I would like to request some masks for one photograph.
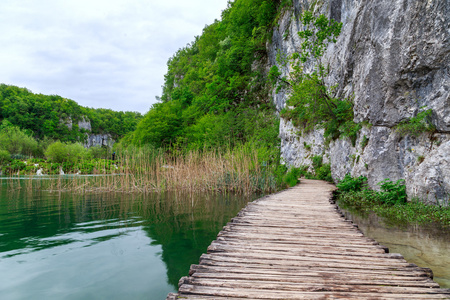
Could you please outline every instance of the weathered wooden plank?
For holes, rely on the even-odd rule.
[[[204,259],[213,259],[217,258],[219,261],[221,258],[228,259],[242,259],[268,261],[274,261],[290,263],[291,261],[300,262],[316,262],[314,263],[327,262],[340,263],[352,265],[352,264],[376,266],[391,266],[400,267],[411,265],[402,259],[395,259],[387,257],[369,257],[365,259],[343,256],[321,255],[307,255],[293,254],[287,255],[272,253],[237,252],[219,252],[221,253],[205,254],[201,255],[200,261]]]
[[[332,292],[320,290],[307,292],[303,291],[264,290],[249,288],[245,289],[227,288],[223,288],[215,287],[212,289],[208,287],[184,284],[180,288],[180,297],[186,296],[188,300],[190,294],[227,297],[232,298],[237,297],[255,299],[326,299],[326,297],[333,299],[375,299],[373,298],[382,299],[448,299],[448,295],[442,294],[403,294],[381,293],[358,293]]]
[[[305,282],[307,283],[279,281],[272,281],[268,280],[262,281],[250,279],[222,279],[207,278],[191,277],[185,284],[207,287],[220,288],[253,289],[288,291],[303,291],[307,292],[322,291],[348,293],[372,293],[407,294],[411,293],[416,294],[432,294],[445,293],[438,287],[440,285],[424,287],[404,286],[380,285],[376,286],[372,285],[350,285],[346,283],[341,283],[337,285],[325,282],[321,283]],[[446,293],[450,296],[450,292]]]
[[[316,247],[312,250],[305,248],[296,248],[271,247],[270,249],[258,247],[253,247],[249,245],[236,245],[232,246],[228,245],[223,245],[212,243],[208,248],[208,254],[215,253],[251,253],[255,255],[261,254],[270,256],[274,258],[278,255],[283,255],[289,257],[314,257],[330,259],[340,259],[345,258],[346,260],[363,261],[377,261],[389,259],[403,259],[403,256],[399,254],[380,253],[362,252],[337,252],[335,248],[329,247],[328,252],[327,249]]]
[[[218,237],[233,238],[239,238],[242,240],[248,240],[252,239],[263,240],[293,241],[312,240],[317,242],[317,239],[328,241],[333,241],[337,243],[342,242],[340,243],[353,244],[358,244],[362,245],[370,243],[377,244],[370,239],[363,237],[347,237],[335,236],[317,233],[301,234],[302,235],[287,232],[286,234],[270,234],[263,232],[251,232],[221,231],[218,235]]]
[[[351,247],[347,245],[325,244],[321,246],[314,243],[293,244],[291,243],[272,243],[264,242],[244,243],[236,242],[231,240],[227,241],[222,241],[213,241],[208,248],[208,251],[213,252],[233,251],[233,249],[244,249],[248,251],[281,251],[292,252],[313,253],[334,254],[339,255],[362,256],[376,256],[382,254],[387,254],[384,249],[371,246],[361,247]]]
[[[282,221],[279,219],[275,219],[271,221],[263,220],[252,220],[248,218],[242,219],[244,218],[234,218],[227,225],[257,226],[260,227],[275,227],[288,229],[292,228],[305,229],[311,229],[311,224],[305,224],[305,222],[290,222]],[[318,223],[316,219],[313,223],[315,229],[322,230],[344,230],[342,229],[350,230],[354,230],[359,231],[357,227],[353,224],[346,222],[338,222],[328,225],[324,223]]]
[[[333,268],[323,268],[325,267],[310,269],[311,268],[291,267],[287,269],[282,269],[271,266],[241,265],[231,264],[227,266],[205,265],[192,265],[191,268],[190,275],[200,272],[205,273],[209,272],[218,273],[241,273],[250,275],[255,274],[261,274],[287,276],[317,277],[332,276],[339,279],[355,278],[378,279],[387,278],[391,280],[397,279],[400,280],[410,280],[414,281],[421,280],[428,280],[432,274],[421,268],[404,270],[402,269],[396,270],[392,270],[388,272],[384,270],[372,270],[371,272],[367,272],[367,270],[361,269],[345,270]]]
[[[323,267],[330,268],[334,268],[346,270],[360,269],[369,270],[395,270],[402,268],[415,267],[407,263],[399,263],[391,265],[363,264],[347,262],[324,261],[292,260],[281,260],[259,259],[251,258],[233,257],[213,255],[207,258],[202,258],[200,263],[203,264],[224,266],[230,263],[253,265],[272,266],[277,266],[278,268],[289,267],[302,267],[310,269]]]
[[[223,227],[223,231],[228,231],[251,232],[264,232],[270,234],[285,234],[288,228],[289,233],[302,235],[311,233],[311,228],[288,227],[270,226],[269,224],[265,226],[259,226],[255,225],[251,226],[242,224],[233,224],[233,223]],[[348,230],[344,231],[340,228],[336,226],[335,228],[315,228],[314,233],[319,234],[327,235],[337,237],[335,236],[348,237],[363,237],[364,235],[360,232],[356,230]]]
[[[417,279],[417,277],[413,277],[414,281],[408,278],[381,276],[377,278],[360,276],[348,277],[343,276],[338,278],[325,273],[316,277],[308,275],[301,276],[297,276],[290,274],[275,275],[271,274],[251,274],[224,272],[197,272],[192,275],[193,278],[209,279],[224,280],[222,279],[246,280],[250,279],[256,281],[288,282],[303,285],[316,284],[329,284],[338,286],[344,284],[344,285],[375,286],[394,286],[411,287],[434,288],[439,288],[440,285],[428,278]]]

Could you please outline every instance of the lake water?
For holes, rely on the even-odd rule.
[[[222,228],[249,201],[243,197],[216,195],[171,193],[134,196],[121,194],[80,195],[67,193],[34,192],[30,190],[12,191],[6,187],[7,182],[2,180],[0,187],[0,299],[14,300],[19,299],[164,299],[169,292],[176,292],[179,278],[187,275],[191,264],[197,264],[200,256]]]
[[[424,226],[392,224],[373,214],[362,214],[352,210],[351,212],[344,210],[346,217],[356,223],[365,235],[376,240],[381,244],[389,248],[390,253],[401,253],[407,261],[415,264],[421,267],[426,267],[432,269],[434,276],[434,280],[443,288],[450,288],[450,232],[448,228],[441,228],[437,226]]]

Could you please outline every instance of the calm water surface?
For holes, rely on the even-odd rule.
[[[222,228],[249,200],[242,197],[192,194],[188,195],[172,193],[137,196],[119,194],[77,195],[66,193],[33,192],[29,190],[15,191],[8,190],[5,180],[0,181],[0,299],[164,299],[168,293],[176,291],[179,278],[187,275],[190,265],[197,263],[200,256]]]
[[[407,261],[415,264],[421,267],[427,267],[432,269],[434,274],[434,280],[443,288],[450,288],[450,231],[436,226],[423,226],[392,224],[387,221],[380,218],[373,214],[363,215],[355,211],[344,211],[348,219],[353,220],[359,227],[363,231],[365,235],[376,240],[381,244],[388,247],[391,253],[401,253]]]

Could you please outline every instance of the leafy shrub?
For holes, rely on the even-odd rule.
[[[107,155],[107,149],[108,148],[97,145],[99,146],[94,146],[89,148],[88,151],[91,157],[97,159],[105,158]]]
[[[312,158],[312,164],[314,171],[314,176],[308,178],[323,180],[330,182],[334,182],[333,181],[331,174],[331,165],[329,164],[323,164],[323,156],[317,155]]]
[[[317,155],[312,158],[312,165],[315,171],[316,170],[317,170],[322,166],[323,156]]]
[[[89,154],[85,148],[81,144],[77,143],[73,144],[68,144],[57,141],[49,146],[45,152],[45,156],[53,162],[57,163],[61,163],[66,162],[75,163],[79,160],[89,158]]]
[[[352,178],[350,174],[346,174],[344,178],[336,185],[339,189],[341,192],[345,192],[354,191],[354,192],[361,191],[362,187],[367,183],[367,177],[363,176],[361,176],[357,178]]]
[[[383,203],[390,205],[403,204],[407,202],[407,198],[405,182],[404,180],[399,180],[394,183],[390,179],[386,179],[377,184],[381,186],[381,192],[379,193],[380,199]]]
[[[9,152],[6,150],[1,150],[0,148],[0,164],[2,164],[10,161],[11,160],[11,156]]]
[[[65,143],[60,142],[58,141],[48,146],[47,150],[45,151],[45,155],[47,158],[53,162],[60,163],[67,160],[69,156],[68,150]]]
[[[19,127],[15,126],[8,122],[4,120],[0,127],[0,145],[11,154],[14,155],[20,154],[23,155],[31,155],[35,153],[38,147],[38,142],[34,138],[30,136],[28,132],[20,129]]]
[[[429,109],[418,113],[417,116],[401,122],[396,126],[396,131],[403,135],[409,135],[417,137],[423,133],[428,132],[432,132],[436,130],[435,126],[433,125],[431,121],[432,109]]]
[[[27,165],[23,162],[24,161],[14,159],[10,164],[10,167],[9,167],[11,171],[20,171],[25,169]]]
[[[283,178],[283,182],[287,185],[291,187],[295,186],[299,182],[298,178],[299,178],[301,174],[301,170],[299,168],[295,168],[293,167],[287,172]]]
[[[315,169],[316,177],[316,178],[320,180],[324,180],[329,182],[333,182],[333,180],[331,174],[331,165],[329,164],[323,164],[321,167],[316,170]]]

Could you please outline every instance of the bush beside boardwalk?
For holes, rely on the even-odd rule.
[[[353,179],[350,175],[346,175],[342,181],[337,184],[338,190],[336,194],[336,198],[339,204],[344,208],[355,209],[364,213],[368,213],[373,212],[384,218],[389,222],[395,224],[432,224],[445,227],[450,227],[450,206],[439,206],[427,204],[415,198],[408,201],[404,181],[400,180],[393,182],[387,179],[379,183],[380,187],[380,191],[375,191],[368,188],[367,183],[367,178],[361,176]]]

